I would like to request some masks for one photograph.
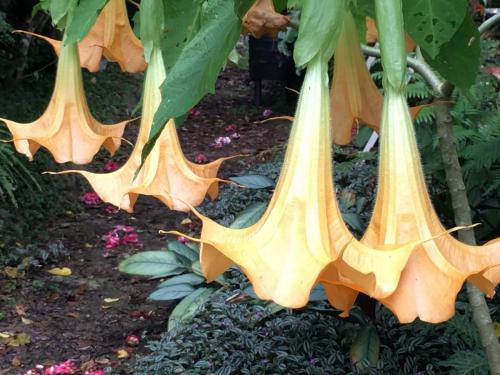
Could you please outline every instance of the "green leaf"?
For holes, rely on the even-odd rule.
[[[190,262],[197,261],[199,258],[199,253],[193,249],[185,245],[178,241],[168,241],[167,244],[167,249],[183,257],[188,259]]]
[[[186,283],[184,284],[176,284],[158,288],[147,297],[152,300],[170,300],[179,299],[184,297],[190,294],[196,290],[192,285]]]
[[[158,285],[158,288],[164,288],[164,287],[176,285],[181,284],[188,284],[192,286],[195,286],[205,282],[205,278],[196,274],[192,273],[188,273],[181,275],[172,277]]]
[[[79,3],[74,12],[71,22],[68,26],[65,33],[65,43],[73,43],[81,41],[87,34],[95,22],[101,10],[105,5],[107,0],[86,0]]]
[[[298,36],[294,49],[294,58],[296,65],[300,67],[305,65],[321,52],[324,59],[329,59],[332,54],[340,33],[346,9],[346,4],[344,0],[304,0],[303,4]]]
[[[193,318],[196,313],[201,306],[206,302],[209,296],[215,292],[215,290],[211,288],[200,288],[197,289],[182,300],[174,309],[170,315],[168,322],[168,331],[170,331],[179,325],[184,324]]]
[[[160,40],[161,42],[164,26],[164,10],[163,1],[151,0],[142,0],[140,7],[140,35],[141,41],[144,47],[144,53],[146,61],[149,62],[152,52],[155,47],[160,47]]]
[[[257,202],[252,204],[240,213],[238,215],[230,226],[230,228],[236,229],[240,229],[248,227],[254,224],[258,221],[265,211],[269,202]]]
[[[240,21],[250,8],[255,2],[257,0],[235,0],[234,9],[235,14],[237,15]]]
[[[200,27],[200,20],[202,8],[202,0],[185,0],[181,1],[175,0],[170,0],[165,3],[165,38],[162,39],[161,46],[162,51],[167,74],[174,65],[184,48],[191,39],[198,31]]]
[[[459,88],[465,90],[469,88],[474,82],[479,68],[480,58],[480,37],[479,32],[471,16],[467,15],[464,19],[462,24],[451,40],[442,46],[439,53],[435,59],[434,59],[423,50],[423,55],[430,66],[438,72],[447,80]]]
[[[287,9],[287,0],[273,0],[273,4],[275,8],[276,12],[280,13]]]
[[[375,365],[379,359],[380,343],[380,339],[376,329],[372,324],[368,324],[360,328],[351,347],[350,353],[351,361],[358,371],[365,369],[367,364]]]
[[[342,217],[345,222],[354,230],[359,231],[357,232],[362,232],[364,228],[361,219],[359,215],[355,213],[342,213]]]
[[[383,84],[390,84],[395,90],[401,90],[404,86],[407,66],[406,61],[406,47],[404,33],[404,25],[401,0],[375,0],[376,17],[381,53],[381,59],[384,71],[385,80]]]
[[[74,12],[73,12],[77,4],[76,0],[51,0],[49,9],[51,16],[53,25],[57,25],[59,28],[63,29],[67,26],[66,23],[68,18],[72,18]]]
[[[121,272],[138,275],[151,276],[157,276],[161,275],[166,276],[178,274],[186,270],[186,267],[181,264],[177,258],[175,253],[173,253],[166,251],[143,251],[145,252],[138,253],[131,256],[119,264],[119,271]]]
[[[233,0],[214,0],[205,3],[206,7],[202,15],[199,32],[191,39],[181,53],[178,59],[161,87],[162,101],[155,115],[148,142],[145,146],[142,153],[142,160],[144,161],[169,119],[179,117],[184,114],[197,103],[205,94],[215,92],[215,83],[219,72],[240,36],[241,28],[241,23],[236,15],[232,6]]]
[[[468,3],[468,0],[404,0],[403,5],[405,28],[408,33],[417,44],[432,58],[436,58],[442,45],[449,41],[458,30],[465,16]]]
[[[275,187],[275,182],[267,176],[259,175],[245,175],[243,176],[230,177],[230,180],[247,188],[254,189],[259,189],[271,187]]]

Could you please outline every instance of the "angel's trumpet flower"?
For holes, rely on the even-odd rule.
[[[144,57],[144,50],[140,41],[135,35],[130,25],[127,12],[125,0],[110,0],[101,11],[95,23],[89,31],[87,35],[79,44],[80,62],[81,66],[87,69],[91,72],[98,72],[103,55],[107,60],[118,63],[122,71],[133,73],[145,71],[146,63]],[[58,56],[62,47],[62,41],[57,40],[29,32],[20,31],[38,37],[48,42],[54,49]]]
[[[144,88],[143,107],[140,130],[135,147],[126,163],[119,169],[113,172],[105,174],[99,174],[76,170],[66,171],[61,173],[79,173],[85,177],[102,200],[133,213],[133,208],[139,195],[151,195],[159,199],[171,209],[183,211],[190,210],[184,202],[194,206],[199,205],[207,193],[213,198],[217,196],[219,179],[215,177],[221,164],[226,159],[219,159],[209,164],[201,165],[192,163],[185,158],[182,152],[173,119],[169,121],[146,160],[136,178],[134,176],[141,163],[141,153],[148,139],[155,112],[161,101],[160,85],[164,81],[166,74],[161,51],[154,50],[147,70]]]
[[[449,319],[454,313],[456,296],[465,280],[469,279],[489,295],[494,295],[494,288],[500,280],[500,243],[498,239],[483,246],[469,246],[458,241],[446,232],[433,208],[425,183],[412,122],[404,94],[387,87],[382,120],[380,161],[378,187],[376,202],[370,224],[361,241],[365,246],[376,247],[412,242],[420,242],[412,252],[403,271],[398,285],[394,292],[385,298],[378,298],[382,303],[392,310],[401,322],[410,322],[418,317],[424,321],[436,323]],[[370,275],[362,276],[351,276],[351,280],[357,277],[356,283],[361,286],[369,282]],[[331,278],[339,280],[338,276],[331,273]]]
[[[234,229],[226,228],[195,212],[203,222],[201,237],[201,268],[208,280],[212,280],[234,263],[238,264],[250,279],[257,295],[263,299],[270,299],[286,307],[301,307],[307,303],[311,288],[315,285],[321,272],[332,267],[337,277],[334,282],[326,281],[326,289],[330,302],[337,308],[348,310],[354,301],[356,293],[345,286],[357,285],[350,277],[358,277],[356,272],[352,273],[349,264],[360,261],[363,274],[377,280],[377,285],[371,280],[366,281],[366,290],[373,286],[373,295],[387,296],[397,287],[400,274],[415,243],[397,247],[387,247],[384,252],[373,251],[354,239],[343,221],[335,198],[332,180],[330,112],[328,88],[327,63],[318,58],[309,64],[301,92],[288,147],[279,181],[268,207],[261,219],[254,225],[244,229]],[[383,267],[390,267],[390,272],[386,271]]]
[[[50,101],[47,108],[40,118],[31,123],[24,124],[1,118],[6,124],[12,134],[17,151],[24,154],[31,160],[41,145],[48,148],[57,163],[72,162],[79,164],[89,163],[102,145],[112,154],[118,149],[127,121],[112,125],[104,125],[97,121],[90,113],[85,96],[77,46],[73,43],[62,47],[57,69],[55,87]]]
[[[379,131],[379,127],[383,104],[383,97],[371,77],[361,50],[358,35],[353,16],[350,12],[346,12],[342,30],[336,47],[333,80],[331,91],[333,125],[333,141],[338,144],[348,144],[352,138],[352,128],[358,122],[365,124],[376,131]],[[415,118],[422,106],[411,108],[412,117]]]
[[[256,38],[260,38],[265,35],[275,38],[279,32],[285,28],[290,22],[290,17],[280,14],[275,11],[274,5],[272,0],[257,0],[254,4],[248,11],[243,18],[243,28],[244,32],[250,34]]]

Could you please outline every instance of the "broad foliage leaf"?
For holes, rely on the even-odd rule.
[[[244,176],[231,177],[230,180],[242,185],[247,188],[254,189],[258,189],[272,187],[275,185],[275,182],[267,176],[259,175],[242,175]]]
[[[149,61],[153,48],[159,47],[163,32],[164,24],[164,1],[148,0],[144,0],[141,2],[140,17],[140,37],[144,48],[144,52],[146,61]]]
[[[180,54],[178,59],[161,87],[162,101],[155,115],[149,141],[144,147],[142,155],[143,161],[149,153],[158,137],[169,119],[181,116],[197,103],[206,93],[213,93],[215,89],[215,83],[219,72],[237,41],[241,31],[241,22],[234,10],[234,0],[215,0],[206,2],[200,20],[200,30],[187,44]]]
[[[72,43],[80,41],[85,37],[95,22],[101,9],[105,6],[107,0],[88,0],[84,1],[80,1],[74,12],[72,19],[66,30],[66,38],[65,43]]]
[[[239,229],[246,228],[256,223],[261,217],[265,211],[267,207],[268,203],[266,202],[258,202],[249,206],[236,217],[234,222],[229,226],[234,229]]]
[[[175,254],[167,251],[145,251],[131,256],[119,264],[119,271],[131,274],[149,276],[166,276],[179,274],[185,269],[179,263]]]
[[[417,44],[432,58],[436,58],[441,48],[446,42],[450,41],[455,33],[459,28],[465,16],[467,7],[467,0],[405,0],[403,10],[406,30]]]

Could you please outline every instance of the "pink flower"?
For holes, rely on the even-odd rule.
[[[183,244],[185,244],[189,242],[190,241],[186,238],[182,236],[178,236],[177,239],[177,241]]]
[[[225,131],[229,133],[231,133],[236,132],[237,128],[238,127],[234,124],[230,124],[225,127]]]
[[[104,237],[105,243],[105,247],[108,249],[114,248],[120,245],[120,239],[118,235],[118,234],[113,231],[109,231]]]
[[[83,374],[86,375],[106,375],[106,374],[103,370],[99,369],[91,371],[87,371]]]
[[[195,108],[193,108],[188,111],[188,117],[193,118],[199,117],[201,114],[201,112]]]
[[[119,210],[118,208],[112,205],[106,205],[105,210],[106,213],[109,214],[113,215],[117,213]]]
[[[238,139],[240,138],[240,134],[236,132],[230,135],[232,136],[229,136],[233,139]]]
[[[267,118],[273,115],[273,111],[270,109],[264,109],[263,113],[262,114],[263,117]]]
[[[43,370],[43,375],[68,375],[75,374],[78,370],[77,366],[76,365],[73,360],[68,360],[64,362],[59,364],[53,365]]]
[[[231,138],[226,136],[222,136],[224,137],[220,137],[216,138],[214,142],[211,146],[217,148],[219,148],[223,146],[231,143]]]
[[[136,233],[128,233],[123,237],[122,242],[123,244],[138,243],[138,234]]]
[[[130,335],[126,337],[125,341],[127,345],[132,347],[137,346],[138,346],[140,342],[140,338],[136,335]]]
[[[205,163],[209,160],[208,159],[205,154],[201,153],[199,153],[195,156],[194,160],[196,163],[201,164]]]
[[[85,205],[90,206],[94,206],[98,205],[101,201],[97,193],[93,192],[85,192],[81,197],[81,199]]]
[[[118,163],[112,160],[109,160],[105,163],[104,168],[105,170],[109,172],[116,170],[119,166]]]

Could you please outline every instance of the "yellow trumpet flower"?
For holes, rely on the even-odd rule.
[[[218,194],[218,184],[221,180],[215,177],[222,162],[228,158],[219,159],[209,164],[199,165],[190,162],[184,157],[178,138],[174,121],[170,120],[164,129],[136,178],[134,176],[141,163],[141,153],[145,144],[148,140],[154,115],[161,101],[160,85],[164,81],[166,74],[161,51],[155,49],[152,54],[151,60],[147,70],[144,89],[143,110],[139,135],[135,147],[126,163],[119,169],[113,172],[105,174],[98,174],[85,171],[75,170],[65,171],[59,173],[78,173],[85,177],[102,200],[129,212],[133,212],[133,208],[139,195],[151,195],[159,199],[171,209],[188,212],[189,208],[184,202],[194,206],[200,204],[207,193],[214,199]]]
[[[385,252],[376,252],[355,240],[343,221],[335,198],[332,178],[330,111],[328,88],[327,63],[318,57],[308,67],[301,93],[287,151],[280,178],[267,210],[257,223],[245,229],[234,229],[226,228],[194,211],[203,223],[201,238],[201,268],[208,281],[212,280],[234,263],[239,265],[251,281],[257,295],[262,299],[271,299],[281,305],[294,308],[303,306],[307,303],[311,288],[319,281],[324,281],[320,274],[325,270],[333,270],[338,277],[334,280],[325,280],[326,291],[330,301],[337,308],[348,311],[357,295],[350,287],[357,284],[350,277],[358,278],[358,271],[352,273],[349,264],[361,260],[362,277],[367,289],[372,288],[374,296],[389,296],[398,285],[399,276],[415,244],[409,243],[403,246],[392,247],[388,246]],[[373,280],[364,281],[365,274],[369,275]],[[387,273],[384,267],[390,267],[391,271]]]
[[[331,100],[333,120],[333,141],[338,144],[347,144],[351,142],[353,126],[359,122],[368,126],[378,132],[383,104],[383,97],[370,75],[361,48],[353,16],[350,12],[346,12],[341,33],[338,42],[335,53],[333,81],[331,89]],[[411,108],[412,117],[415,118],[422,106]]]
[[[280,31],[286,28],[286,27],[290,22],[290,17],[281,14],[276,12],[272,0],[257,0],[244,16],[242,22],[244,32],[250,34],[256,38],[260,38],[265,35],[275,38]]]
[[[361,241],[365,245],[372,248],[379,248],[412,242],[417,244],[409,257],[406,265],[402,271],[398,286],[391,294],[381,298],[376,297],[396,315],[401,322],[410,322],[418,317],[424,321],[436,323],[449,319],[454,313],[456,296],[467,278],[489,295],[494,294],[494,288],[500,280],[500,240],[493,241],[483,246],[469,246],[456,240],[446,232],[434,210],[427,191],[421,165],[414,130],[404,94],[387,88],[382,120],[381,149],[377,198],[370,224]],[[351,272],[348,277],[357,284],[352,288],[371,294],[363,286],[378,282],[369,273],[355,275],[360,266],[351,258],[349,264]],[[331,269],[323,272],[324,282],[340,283],[342,278]],[[387,266],[384,271],[388,273],[394,272]]]
[[[79,164],[89,163],[102,145],[113,155],[120,145],[124,129],[128,121],[124,121],[114,125],[105,125],[97,121],[90,112],[85,96],[77,46],[76,44],[69,44],[62,47],[58,63],[55,87],[47,108],[40,118],[31,123],[24,124],[6,119],[0,118],[7,126],[13,136],[14,144],[18,152],[23,153],[31,160],[41,145],[47,148],[58,163],[71,162]]]
[[[135,35],[131,27],[128,17],[125,0],[110,0],[101,11],[95,23],[89,31],[85,38],[78,44],[80,56],[80,65],[92,72],[99,72],[100,62],[103,56],[110,61],[118,63],[122,71],[133,73],[141,72],[145,70],[146,66],[146,62],[144,58],[144,50],[140,41]],[[48,42],[54,49],[58,56],[61,50],[62,41],[57,40],[34,33],[18,30],[20,32],[38,37]]]

